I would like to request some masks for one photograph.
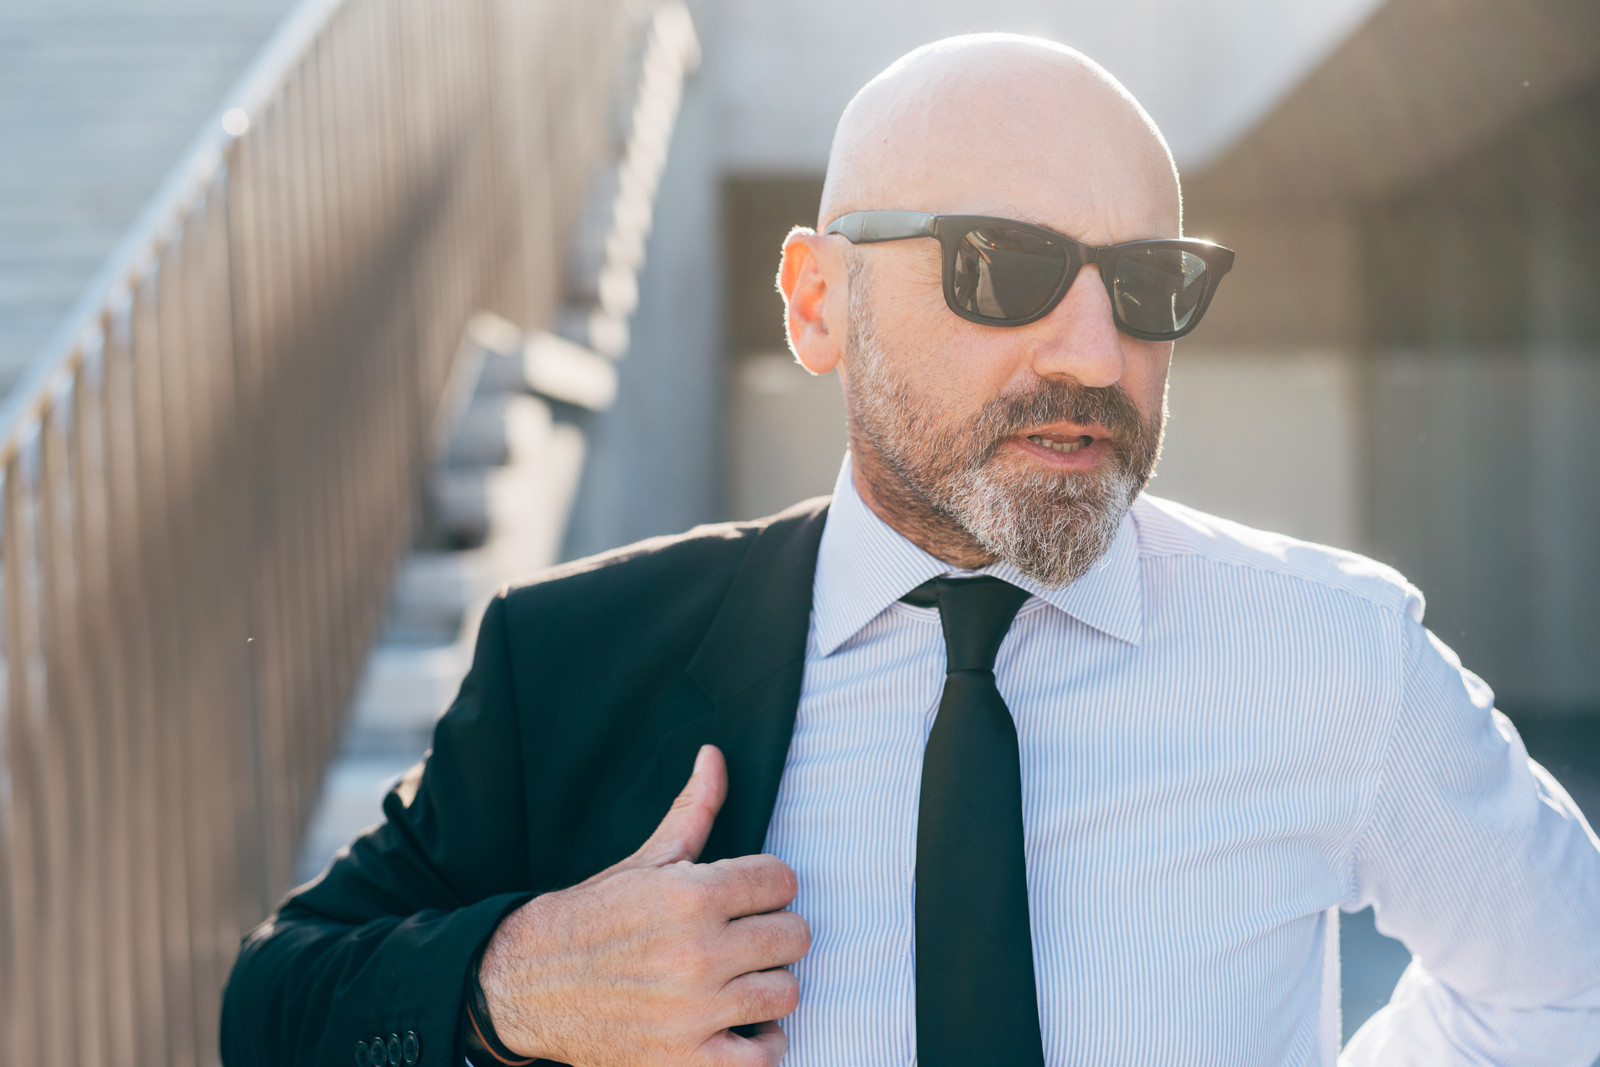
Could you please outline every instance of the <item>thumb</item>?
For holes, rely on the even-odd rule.
[[[651,837],[619,867],[660,866],[680,861],[697,859],[706,842],[727,792],[727,773],[723,753],[714,745],[703,745],[699,751],[690,778]]]

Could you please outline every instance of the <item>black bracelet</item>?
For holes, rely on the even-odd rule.
[[[465,1048],[468,1056],[477,1067],[484,1067],[491,1062],[512,1067],[523,1067],[535,1063],[536,1058],[523,1057],[508,1049],[495,1033],[479,976],[480,965],[488,943],[487,938],[471,958],[467,968],[462,1027]]]

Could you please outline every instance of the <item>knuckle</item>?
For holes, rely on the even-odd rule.
[[[774,1020],[788,1016],[798,1007],[799,989],[797,980],[788,971],[765,972],[764,979],[752,992],[746,1006],[751,1016],[764,1020]]]
[[[705,883],[692,875],[693,865],[686,862],[675,862],[658,869],[662,877],[661,900],[671,909],[677,911],[696,911],[705,907],[707,893]]]
[[[680,835],[658,830],[641,848],[637,854],[641,861],[656,866],[665,866],[686,860],[689,855],[689,846]]]
[[[762,865],[761,872],[767,885],[791,899],[798,893],[798,879],[793,869],[786,863],[776,857],[763,857],[771,861]]]
[[[809,925],[803,918],[790,912],[781,912],[762,917],[760,923],[752,923],[748,928],[750,932],[750,947],[764,959],[774,961],[775,965],[787,965],[796,962],[808,952],[811,944],[811,934]]]
[[[703,882],[693,882],[684,891],[684,905],[696,917],[719,911],[722,901],[722,890],[715,884]]]
[[[772,923],[765,933],[763,948],[771,955],[783,958],[783,962],[791,963],[802,954],[809,936],[803,927],[803,921],[800,925],[781,917],[777,922]]]
[[[672,946],[667,955],[666,966],[670,974],[693,981],[697,981],[705,976],[712,970],[715,958],[709,947],[698,940],[687,938]]]
[[[788,925],[791,930],[792,944],[797,953],[802,956],[808,952],[812,944],[813,935],[808,921],[799,915],[794,915],[794,921]]]
[[[800,992],[798,980],[787,970],[772,972],[780,979],[775,985],[772,1008],[774,1013],[771,1018],[777,1019],[786,1017],[794,1012],[798,1006]]]
[[[699,1032],[704,1010],[699,1000],[687,997],[680,997],[674,999],[664,1012],[663,1017],[667,1030],[675,1036],[675,1040],[685,1054],[691,1053],[698,1045],[701,1036]]]

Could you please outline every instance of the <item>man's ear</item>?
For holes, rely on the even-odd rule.
[[[844,258],[836,242],[805,227],[795,227],[786,238],[777,283],[786,305],[785,325],[790,348],[802,365],[813,374],[824,374],[834,369],[840,359],[847,316],[847,285]]]

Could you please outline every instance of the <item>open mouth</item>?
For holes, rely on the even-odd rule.
[[[1048,434],[1027,435],[1027,440],[1035,444],[1063,453],[1072,453],[1089,446],[1094,442],[1094,438],[1088,434],[1068,437]]]

